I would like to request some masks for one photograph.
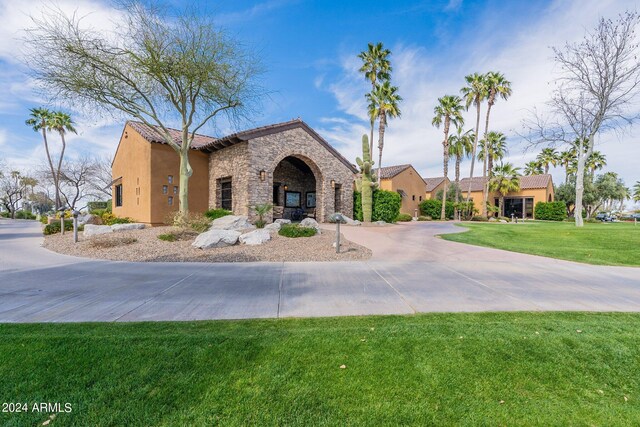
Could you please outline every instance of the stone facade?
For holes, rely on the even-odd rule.
[[[221,180],[231,178],[233,211],[237,215],[247,215],[253,221],[257,218],[250,206],[262,203],[273,203],[273,184],[293,173],[288,157],[293,157],[305,163],[313,177],[307,176],[303,185],[305,189],[315,179],[316,203],[316,217],[319,222],[325,222],[336,210],[336,201],[339,205],[340,211],[348,216],[353,217],[353,194],[354,170],[349,167],[302,126],[262,135],[210,153],[209,164],[209,206],[220,207],[220,194],[216,190]],[[265,220],[270,221],[273,215],[269,214]],[[264,171],[264,180],[261,179],[261,171]],[[304,204],[306,194],[302,194]],[[284,198],[284,188],[281,195]]]

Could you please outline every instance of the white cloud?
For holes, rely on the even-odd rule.
[[[430,56],[422,47],[398,45],[392,47],[393,79],[404,99],[401,105],[402,118],[390,120],[385,139],[383,165],[411,163],[425,176],[442,175],[442,132],[431,126],[432,113],[438,97],[448,94],[458,94],[465,74],[477,71],[500,70],[513,84],[513,96],[506,102],[499,100],[492,111],[491,128],[507,134],[511,150],[508,160],[520,166],[535,156],[534,152],[526,152],[517,134],[527,110],[536,105],[541,108],[550,95],[550,82],[554,76],[551,46],[560,46],[567,41],[578,41],[584,34],[585,29],[593,27],[601,15],[612,17],[628,8],[635,9],[634,3],[609,0],[574,0],[569,2],[556,1],[528,25],[518,29],[509,28],[510,34],[498,34],[500,26],[496,25],[495,35],[491,25],[486,25],[484,31],[473,40],[458,40],[445,58]],[[326,117],[319,130],[332,142],[336,143],[350,160],[360,155],[360,137],[368,128],[363,95],[369,89],[357,70],[360,64],[353,51],[341,61],[344,72],[339,80],[325,87],[333,94],[341,111],[351,117],[350,124],[332,123]],[[640,158],[640,145],[628,133],[618,142],[615,135],[603,135],[598,148],[607,155],[609,169],[620,173],[628,184],[640,179],[637,163],[628,160]],[[465,116],[468,128],[475,126],[475,110],[470,110]],[[563,173],[559,167],[555,173],[556,181],[563,180]],[[481,122],[482,132],[485,112],[483,108]],[[468,175],[468,164],[461,169]],[[453,58],[467,58],[457,62]]]

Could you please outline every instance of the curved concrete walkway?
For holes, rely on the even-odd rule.
[[[342,227],[346,238],[373,248],[374,256],[370,262],[335,263],[133,263],[92,260],[59,255],[40,247],[42,240],[39,224],[31,221],[0,220],[0,322],[127,321],[256,318],[382,314],[401,314],[438,311],[582,310],[591,311],[640,311],[640,269],[634,268],[592,266],[448,242],[433,236],[450,231],[459,232],[463,230],[450,224],[434,223],[415,223],[384,227]]]

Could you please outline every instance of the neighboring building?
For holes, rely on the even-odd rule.
[[[534,208],[536,203],[554,201],[555,196],[551,174],[543,174],[542,175],[520,176],[520,191],[507,194],[504,198],[503,212],[499,212],[499,216],[504,216],[509,217],[513,214],[518,218],[534,218]],[[483,191],[486,178],[480,177],[474,177],[471,181],[471,199],[474,203],[475,208],[480,210],[484,199]],[[465,178],[460,181],[460,186],[463,197],[466,197],[469,186],[469,178]],[[499,206],[499,202],[500,194],[496,192],[489,192],[489,203]]]
[[[380,182],[379,187],[384,190],[398,192],[402,198],[402,202],[400,212],[414,216],[420,202],[424,200],[425,194],[425,184],[419,173],[410,164],[381,167]],[[377,168],[373,173],[377,175]]]
[[[425,199],[435,199],[438,192],[444,189],[445,177],[436,177],[434,178],[424,178],[424,182],[426,186],[426,194]],[[450,189],[450,181],[447,177],[446,181],[448,186],[448,192]]]
[[[272,203],[279,208],[273,210],[287,218],[295,213],[313,216],[319,221],[326,221],[333,212],[340,212],[353,216],[353,187],[355,167],[303,121],[296,120],[257,128],[218,138],[201,135],[195,135],[190,156],[193,173],[189,181],[189,209],[194,212],[203,212],[210,208],[224,208],[255,220],[255,214],[250,207],[260,203]],[[112,165],[113,183],[113,211],[116,216],[127,216],[141,222],[157,225],[162,224],[170,213],[178,209],[179,155],[165,143],[155,128],[131,121],[126,124]],[[171,129],[175,142],[180,142],[180,131]],[[273,214],[269,214],[266,220],[271,220]]]

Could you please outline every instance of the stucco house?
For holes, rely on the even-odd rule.
[[[256,218],[251,206],[262,203],[272,203],[276,206],[266,219],[271,220],[274,216],[311,216],[322,222],[335,212],[341,212],[349,216],[353,216],[353,185],[356,168],[316,132],[299,118],[287,122],[255,128],[219,138],[203,135],[195,135],[189,158],[194,171],[189,181],[189,209],[194,212],[203,212],[210,208],[225,208],[237,214]],[[130,217],[140,222],[155,225],[163,224],[171,213],[178,209],[179,157],[154,128],[138,122],[128,121],[125,126],[112,165],[113,213],[118,216]],[[180,130],[170,129],[175,141],[180,142]]]
[[[437,193],[444,189],[445,182],[446,180],[447,185],[451,185],[451,181],[447,178],[443,177],[435,177],[431,178],[425,178],[423,179],[426,186],[426,194],[425,199],[433,199],[437,198]],[[450,187],[447,188],[450,189]]]
[[[519,218],[534,218],[534,208],[536,203],[541,202],[549,202],[554,201],[555,196],[551,174],[540,174],[542,175],[524,176],[520,176],[520,191],[509,193],[504,197],[503,211],[498,214],[501,216],[511,217],[512,214]],[[471,181],[471,200],[473,201],[475,208],[480,210],[484,199],[484,184],[487,178],[479,177],[474,177]],[[465,178],[460,181],[460,187],[463,197],[466,197],[469,186],[469,178]],[[499,202],[500,194],[496,192],[489,192],[489,203],[498,206]]]
[[[421,176],[412,165],[408,164],[399,165],[384,167],[380,168],[380,189],[397,192],[401,195],[402,200],[400,212],[414,216],[420,202],[424,200],[425,194],[425,184]],[[377,168],[374,173],[378,173]]]

